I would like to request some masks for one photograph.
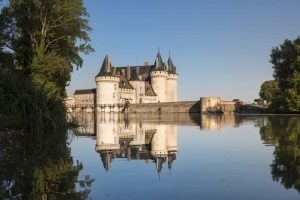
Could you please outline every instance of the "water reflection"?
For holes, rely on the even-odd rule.
[[[154,114],[143,115],[135,114],[128,115],[99,113],[95,116],[90,115],[82,116],[82,121],[85,121],[85,126],[78,133],[82,135],[96,135],[96,152],[100,154],[102,165],[108,173],[112,167],[112,160],[120,158],[130,160],[144,160],[145,163],[153,164],[153,170],[156,169],[157,173],[161,173],[163,166],[167,167],[171,173],[172,164],[176,159],[178,149],[177,126],[198,126],[201,131],[219,131],[224,127],[228,127],[237,128],[244,124],[247,124],[255,127],[259,127],[259,133],[264,144],[268,146],[274,146],[274,159],[270,166],[273,181],[279,182],[286,188],[294,188],[300,191],[300,136],[300,118],[295,116],[294,117],[280,116],[253,116],[215,115],[163,114],[158,115]]]
[[[100,155],[103,166],[107,172],[111,169],[112,160],[118,158],[125,158],[129,160],[143,160],[147,163],[155,162],[156,170],[159,174],[160,173],[165,162],[169,170],[171,170],[173,161],[176,160],[176,155],[178,150],[177,139],[177,125],[190,126],[199,126],[201,130],[216,131],[225,126],[231,126],[236,127],[250,119],[243,116],[237,117],[233,115],[210,115],[188,114],[181,113],[179,114],[132,114],[84,113],[76,117],[82,126],[77,131],[77,135],[96,136],[96,150]]]
[[[75,117],[80,125],[80,127],[76,130],[77,135],[92,136],[96,135],[97,124],[98,124],[104,127],[107,121],[107,125],[112,126],[113,124],[118,126],[123,123],[125,127],[130,123],[137,123],[142,124],[146,127],[149,122],[153,128],[153,124],[171,124],[176,125],[195,126],[199,126],[201,130],[205,130],[212,131],[219,130],[223,127],[230,126],[237,127],[244,123],[248,121],[252,121],[257,117],[249,116],[236,116],[232,114],[188,114],[184,113],[168,114],[119,114],[109,114],[105,115],[100,113],[97,114],[93,113],[74,113],[73,117]]]
[[[274,155],[274,159],[271,165],[271,169],[272,177],[274,181],[279,182],[287,189],[294,188],[300,193],[300,118],[296,116],[286,117],[271,116],[269,117],[265,117],[260,119],[260,126],[261,124],[260,132],[262,140],[268,145],[275,145]]]
[[[87,199],[93,179],[87,175],[83,179],[79,179],[79,174],[83,168],[83,164],[78,161],[74,161],[71,155],[71,151],[68,145],[70,139],[65,132],[54,133],[50,131],[46,133],[40,134],[25,133],[18,131],[0,131],[0,199]]]
[[[145,160],[145,163],[149,163],[151,160],[155,162],[157,172],[160,173],[163,167],[163,163],[167,163],[169,170],[171,169],[173,160],[176,160],[176,154],[178,150],[177,143],[177,124],[174,123],[170,124],[165,124],[158,120],[154,120],[155,118],[149,119],[151,120],[144,124],[141,118],[134,118],[128,119],[128,116],[120,115],[115,115],[99,113],[97,116],[96,147],[96,151],[100,154],[103,165],[106,171],[110,171],[112,159],[117,158],[126,158],[129,160]]]

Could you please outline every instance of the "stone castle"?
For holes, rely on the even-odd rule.
[[[126,104],[126,103],[133,104],[168,102],[177,102],[177,81],[179,76],[176,72],[176,66],[174,65],[170,56],[169,57],[166,63],[164,63],[160,54],[158,51],[154,64],[150,65],[145,62],[145,64],[141,66],[131,66],[117,67],[113,66],[111,61],[108,55],[105,56],[101,69],[95,78],[96,88],[94,89],[76,90],[71,104],[79,105],[88,104],[94,104],[98,107],[106,104],[108,112],[113,110],[108,107],[111,105]],[[112,109],[118,111],[116,107]]]
[[[176,67],[173,63],[171,57],[164,63],[158,51],[154,64],[149,66],[148,62],[141,66],[132,66],[114,67],[107,54],[105,57],[99,73],[95,76],[96,88],[90,89],[76,90],[73,96],[66,99],[66,105],[69,112],[95,112],[120,112],[143,113],[155,112],[164,113],[233,113],[235,110],[235,103],[231,101],[222,101],[220,97],[202,97],[196,101],[177,101],[177,83],[179,76],[176,71]]]

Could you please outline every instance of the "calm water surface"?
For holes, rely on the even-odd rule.
[[[17,134],[11,131],[6,133],[0,132],[0,199],[35,199],[39,200],[54,199],[126,199],[130,200],[153,199],[256,199],[300,199],[300,116],[245,116],[223,115],[156,114],[140,115],[101,114],[85,113],[76,115],[82,127],[67,134],[55,134],[51,132],[43,134]]]
[[[84,167],[78,177],[82,179],[87,176],[94,180],[91,185],[89,197],[93,199],[219,199],[299,199],[300,183],[300,118],[296,116],[243,116],[223,115],[196,115],[180,114],[158,115],[102,115],[85,114],[80,116],[83,126],[78,131],[71,144],[71,152],[73,159],[82,162]]]

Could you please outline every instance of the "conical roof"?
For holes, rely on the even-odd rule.
[[[105,170],[107,172],[110,170],[111,166],[112,154],[109,152],[103,152],[105,153],[100,153],[102,163]]]
[[[170,74],[173,73],[171,74],[176,74],[176,68],[173,64],[171,57],[169,56],[167,63],[167,68],[168,66],[167,70]]]
[[[158,52],[156,58],[154,65],[154,70],[163,71],[164,71],[164,64],[161,57],[160,52]]]
[[[106,55],[103,62],[101,69],[97,76],[114,76],[114,72],[112,64],[109,57],[107,56],[109,55]]]
[[[164,161],[164,158],[160,157],[156,157],[155,159],[156,167],[157,172],[160,173],[162,169],[162,165]]]

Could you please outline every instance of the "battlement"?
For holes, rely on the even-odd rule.
[[[179,76],[178,74],[168,74],[167,79],[170,80],[178,80]]]
[[[165,77],[165,79],[168,75],[168,72],[166,71],[151,71],[150,74],[151,77]]]
[[[113,82],[119,82],[120,80],[120,78],[116,76],[97,76],[96,78],[96,82],[105,81],[107,81],[110,82],[108,81]]]

